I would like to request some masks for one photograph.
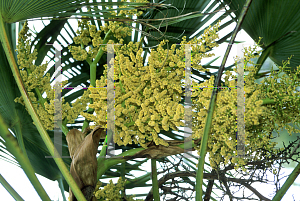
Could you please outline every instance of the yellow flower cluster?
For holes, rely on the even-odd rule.
[[[70,51],[73,56],[73,58],[79,61],[83,61],[87,59],[87,58],[91,59],[95,57],[99,49],[99,44],[100,44],[104,43],[100,36],[101,34],[101,30],[97,31],[96,26],[94,25],[90,25],[90,21],[89,23],[88,20],[84,19],[82,21],[78,20],[78,27],[79,27],[76,33],[80,35],[74,37],[74,40],[73,38],[75,44],[79,44],[81,46],[71,46],[71,45],[68,47]],[[89,53],[85,48],[84,50],[84,46],[87,46],[92,40],[93,48],[89,47]]]
[[[124,38],[127,36],[131,36],[132,30],[132,28],[123,26],[123,24],[122,22],[114,21],[115,22],[109,21],[109,24],[105,23],[104,26],[101,27],[101,31],[102,30],[106,33],[110,30],[119,41],[123,41],[123,37]]]
[[[139,16],[143,14],[143,11],[142,10],[138,11],[137,9],[132,9],[128,10],[124,9],[125,10],[120,10],[118,14],[118,15],[131,16],[136,15],[134,16]],[[146,0],[131,0],[128,2],[143,3],[147,3],[150,1]],[[120,6],[120,8],[127,8],[127,6]],[[127,2],[127,0],[121,0],[121,2]]]
[[[94,194],[97,199],[109,201],[122,201],[123,199],[121,194],[120,191],[124,189],[125,184],[127,180],[123,181],[121,177],[118,180],[117,185],[113,184],[112,180],[110,180],[110,183],[106,185],[103,189],[100,188],[102,184],[101,182],[98,182],[96,186],[96,190],[95,190]],[[144,201],[140,199],[135,200],[134,198],[133,200],[133,196],[131,196],[125,199],[128,201]]]
[[[77,32],[78,36],[74,36],[74,43],[80,46],[70,46],[68,47],[74,59],[79,60],[77,61],[91,60],[95,58],[101,48],[105,52],[107,52],[107,47],[102,45],[104,43],[104,39],[101,38],[101,34],[103,31],[106,35],[110,31],[113,36],[118,39],[118,42],[122,44],[125,37],[131,35],[132,29],[128,27],[124,27],[121,22],[109,22],[109,26],[106,22],[104,26],[100,26],[100,30],[97,30],[96,25],[91,25],[89,21],[85,19],[81,20],[83,21],[78,21],[78,28]],[[106,44],[113,44],[114,42],[113,40],[109,40]],[[92,46],[88,44],[92,41]]]
[[[295,123],[299,116],[300,109],[299,104],[300,98],[300,92],[295,92],[296,83],[299,87],[299,80],[296,79],[300,69],[296,73],[293,78],[282,79],[280,83],[277,82],[278,76],[272,72],[272,76],[266,78],[264,82],[269,83],[268,88],[264,85],[255,83],[254,75],[257,70],[255,66],[246,64],[251,64],[251,59],[255,57],[254,52],[257,46],[253,48],[245,49],[244,58],[245,64],[245,70],[250,72],[245,78],[245,154],[256,159],[269,156],[261,156],[259,150],[263,149],[277,151],[274,149],[275,143],[271,142],[271,138],[270,133],[274,128],[282,128],[285,124],[291,121]],[[218,92],[213,118],[212,125],[208,142],[208,148],[210,163],[212,167],[222,164],[232,163],[239,167],[243,166],[248,159],[235,157],[237,152],[236,147],[237,121],[237,91],[233,88],[230,89],[226,88]],[[195,88],[192,94],[194,107],[193,138],[197,139],[203,136],[206,119],[214,82],[213,75],[210,79],[200,84],[201,88]],[[228,70],[225,74],[225,85],[231,87],[237,86],[236,79],[228,81],[231,78],[237,78],[231,74]],[[281,103],[277,101],[274,105],[263,105],[263,100],[267,98],[276,100],[280,99]],[[285,106],[285,110],[281,108]],[[280,126],[276,127],[275,124]]]
[[[121,21],[109,21],[109,24],[105,23],[104,26],[101,26],[101,30],[102,30],[106,33],[110,30],[113,34],[116,39],[121,43],[126,36],[131,36],[132,30],[131,26],[132,22],[131,23],[132,16],[139,16],[143,14],[143,9],[137,10],[139,9],[126,9],[129,8],[127,5],[122,5],[124,6],[119,6],[119,10],[115,11],[110,11],[110,12],[113,16],[117,16],[128,17],[129,20],[126,21],[126,17],[123,22]],[[150,1],[146,0],[130,0],[129,2],[136,3],[147,3]],[[128,2],[127,0],[121,0],[121,2]],[[109,18],[112,19],[114,18]]]
[[[50,74],[43,75],[46,69],[48,64],[44,64],[40,66],[37,66],[32,63],[36,60],[37,52],[35,49],[31,54],[30,47],[30,40],[28,31],[29,29],[26,21],[19,35],[18,43],[16,51],[17,51],[18,55],[17,55],[20,72],[24,85],[37,112],[46,130],[54,130],[54,120],[59,120],[54,118],[59,118],[66,119],[68,123],[74,123],[74,120],[78,117],[79,113],[86,109],[87,102],[89,101],[89,91],[85,91],[82,98],[77,99],[75,103],[73,103],[71,108],[70,103],[63,103],[66,101],[62,97],[62,116],[54,114],[55,110],[55,101],[59,101],[55,97],[55,88],[51,88],[50,81]],[[15,99],[15,102],[18,102],[24,105],[24,101],[22,97],[20,97]],[[42,95],[45,91],[47,97],[43,99]],[[68,81],[63,81],[62,86],[66,85]]]
[[[212,28],[210,25],[206,30],[205,28],[204,32],[199,39],[195,38],[194,38],[188,43],[191,44],[198,44],[196,45],[192,45],[192,65],[191,67],[196,70],[203,71],[209,71],[209,69],[204,69],[200,64],[201,60],[204,58],[211,57],[215,55],[212,53],[205,53],[215,47],[218,47],[218,45],[215,41],[219,37],[217,33],[219,26],[219,22]],[[180,43],[182,44],[186,44],[186,37],[184,37],[182,42]]]
[[[169,129],[178,130],[177,127],[183,126],[184,107],[180,102],[183,95],[184,79],[184,72],[185,65],[184,60],[185,52],[185,48],[184,44],[201,44],[193,49],[193,63],[199,58],[205,57],[205,52],[200,51],[204,41],[195,39],[187,42],[184,37],[180,47],[176,49],[176,45],[174,45],[168,50],[163,48],[167,41],[162,41],[159,45],[156,50],[152,50],[148,59],[148,66],[143,66],[142,49],[138,47],[138,43],[131,42],[122,46],[115,47],[115,51],[116,55],[114,63],[115,81],[115,135],[114,140],[119,145],[126,145],[135,142],[146,148],[146,141],[153,141],[158,145],[168,146],[168,143],[158,136],[161,130],[169,131]],[[95,110],[96,116],[90,114],[80,113],[89,120],[93,121],[98,125],[105,127],[106,123],[107,107],[107,91],[105,87],[107,86],[107,69],[101,79],[96,81],[96,88],[90,88],[91,93],[90,98],[93,98],[93,104],[88,105]],[[212,34],[217,32],[209,30],[208,32]],[[218,25],[210,29],[216,30]],[[198,69],[204,70],[199,64]],[[212,47],[217,44],[208,44]],[[212,37],[217,38],[214,34]]]
[[[183,93],[185,70],[185,44],[191,44],[192,50],[192,68],[201,71],[209,71],[201,66],[201,59],[214,55],[206,52],[217,45],[215,41],[218,37],[218,24],[213,27],[206,29],[200,38],[187,41],[184,36],[180,46],[172,45],[169,50],[164,47],[168,41],[162,41],[155,50],[151,50],[147,65],[144,65],[142,56],[143,52],[138,43],[130,42],[121,46],[115,46],[114,76],[115,92],[115,133],[114,140],[119,145],[125,145],[135,143],[139,143],[142,147],[147,148],[145,143],[153,140],[157,145],[169,146],[166,142],[158,136],[161,131],[176,130],[178,126],[183,126],[184,107],[180,104]],[[295,79],[282,78],[283,82],[278,83],[275,74],[264,81],[269,85],[255,83],[254,75],[257,70],[251,61],[258,46],[246,49],[244,54],[245,70],[249,72],[245,79],[245,147],[246,155],[251,155],[256,159],[263,157],[260,153],[260,149],[274,150],[275,144],[270,141],[270,134],[276,124],[282,127],[288,120],[293,121],[287,114],[292,114],[293,120],[299,117],[299,98],[295,98],[295,84],[300,84]],[[236,148],[237,116],[237,92],[235,88],[226,88],[219,92],[214,112],[211,133],[208,144],[208,150],[212,167],[222,164],[232,163],[241,166],[246,163],[246,159],[233,157],[237,152]],[[117,22],[106,24],[97,31],[95,26],[90,25],[86,20],[80,24],[81,30],[78,37],[74,39],[77,44],[81,44],[77,51],[80,56],[85,55],[79,51],[85,51],[84,47],[91,41],[94,48],[86,54],[89,59],[94,58],[100,48],[98,44],[103,41],[100,36],[101,30],[107,33],[112,32],[113,36],[123,44],[123,37],[130,35],[131,31],[124,28],[122,22]],[[193,101],[193,139],[198,139],[202,137],[214,82],[213,75],[210,79],[200,84],[200,87],[210,86],[203,89],[195,88],[192,95]],[[107,65],[105,65],[104,75],[96,82],[96,88],[88,88],[91,93],[89,97],[93,99],[93,103],[88,106],[94,109],[96,114],[80,113],[87,119],[105,128],[107,123],[107,103],[107,86]],[[235,76],[229,71],[225,73],[225,85],[231,87],[236,86]],[[265,105],[262,100],[266,98],[273,99],[277,102],[272,105]],[[74,59],[85,59],[78,56]],[[121,28],[124,31],[116,31]],[[284,107],[283,111],[278,109]],[[269,112],[276,114],[272,116]]]
[[[267,121],[274,122],[276,123],[276,130],[279,130],[285,127],[288,131],[290,135],[293,132],[297,133],[299,131],[287,124],[289,123],[298,124],[299,127],[300,107],[299,109],[300,101],[300,91],[295,89],[300,86],[300,81],[299,77],[300,71],[300,67],[299,65],[293,74],[288,74],[289,70],[287,70],[289,62],[291,58],[284,62],[282,67],[279,66],[279,72],[275,74],[275,71],[271,72],[271,75],[263,80],[259,86],[260,90],[264,90],[264,93],[260,95],[262,99],[267,98],[276,100],[276,104],[268,105],[266,106],[268,111],[272,111],[272,115],[268,115]],[[271,131],[272,127],[266,127],[267,131]],[[280,74],[285,71],[287,73],[280,77]]]
[[[118,41],[118,43],[123,44],[124,38],[131,35],[132,29],[129,25],[125,26],[124,22],[118,21],[110,21],[104,24],[104,26],[100,26],[100,30],[97,30],[96,25],[91,25],[89,21],[83,17],[83,20],[78,20],[78,28],[77,32],[78,36],[74,37],[74,43],[80,46],[70,46],[68,47],[70,51],[73,56],[73,58],[79,61],[83,61],[89,59],[91,60],[96,57],[97,53],[99,52],[99,48],[106,52],[107,51],[106,46],[101,46],[104,39],[101,38],[101,33],[103,32],[106,34],[111,33]],[[133,15],[140,16],[143,12],[136,9],[130,9],[128,10],[110,11],[111,14],[115,16],[122,16]],[[147,0],[132,0],[129,2],[143,3],[147,3]],[[92,47],[89,45],[88,50],[84,47],[88,46],[91,41],[92,43]],[[108,43],[109,44],[115,43],[111,39]],[[120,6],[120,8],[125,8],[128,6]],[[123,3],[127,0],[122,0]]]
[[[47,64],[44,64],[38,67],[32,63],[36,60],[37,52],[35,49],[31,54],[30,45],[30,40],[28,39],[32,35],[27,31],[29,30],[27,20],[19,34],[17,49],[16,48],[17,54],[18,63],[19,67],[21,76],[25,87],[28,91],[28,93],[32,101],[35,102],[37,101],[35,95],[32,91],[36,88],[40,89],[41,90],[48,90],[51,88],[48,84],[48,80],[50,79],[50,75],[48,74],[47,73],[44,77],[44,72],[47,68]],[[21,102],[24,106],[24,102],[22,97],[18,98],[16,98],[15,102]]]

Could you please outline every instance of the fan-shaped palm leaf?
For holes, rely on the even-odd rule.
[[[300,16],[299,12],[300,6],[300,2],[291,0],[277,0],[273,1],[267,0],[258,0],[253,2],[243,23],[242,27],[249,35],[253,40],[258,41],[259,37],[263,37],[261,41],[262,45],[263,51],[257,63],[262,65],[268,56],[279,66],[292,55],[294,55],[290,62],[291,70],[295,70],[300,63],[300,38],[299,34],[300,30]],[[245,0],[225,0],[234,11],[235,15],[239,16],[240,13]]]

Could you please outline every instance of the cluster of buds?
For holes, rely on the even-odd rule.
[[[34,65],[34,62],[37,58],[37,51],[35,50],[31,53],[30,45],[31,41],[30,36],[28,25],[26,21],[22,29],[19,34],[18,44],[16,49],[17,53],[18,63],[22,80],[32,102],[34,107],[36,110],[46,130],[54,130],[54,121],[58,120],[57,117],[62,120],[66,120],[65,123],[74,123],[80,112],[86,109],[86,106],[89,100],[88,95],[88,91],[84,92],[83,96],[79,98],[71,105],[62,98],[61,102],[55,95],[55,88],[51,86],[50,78],[50,74],[43,75],[46,70],[48,63],[38,66]],[[60,102],[62,111],[61,115],[56,115],[55,112],[56,101]],[[22,97],[20,97],[15,99],[15,102],[18,102],[24,105],[24,101]],[[61,84],[64,86],[69,82],[64,80]],[[42,95],[44,92],[46,95],[44,98]]]
[[[244,89],[245,93],[245,115],[244,119],[245,127],[245,155],[253,158],[240,157],[236,157],[237,153],[236,143],[237,127],[237,90],[227,86],[237,86],[237,76],[233,76],[229,71],[225,72],[225,85],[223,89],[218,92],[212,123],[212,127],[210,133],[208,141],[208,148],[210,163],[213,168],[220,165],[235,164],[236,168],[244,166],[248,160],[256,160],[264,158],[269,156],[261,155],[261,150],[266,150],[270,151],[269,153],[280,151],[275,148],[276,143],[272,141],[272,131],[287,128],[288,132],[300,132],[295,127],[291,127],[288,123],[292,123],[299,126],[299,122],[300,102],[300,92],[295,89],[299,86],[299,81],[300,66],[293,75],[289,74],[280,78],[280,74],[286,68],[289,61],[284,62],[278,73],[272,71],[270,76],[261,81],[262,84],[256,83],[254,77],[258,68],[251,61],[256,57],[257,46],[246,48],[244,52],[244,64],[245,70],[249,73],[244,77],[245,83]],[[210,100],[214,88],[206,86],[213,86],[214,82],[214,76],[199,85],[199,88],[195,88],[191,96],[195,98],[193,104],[194,113],[193,136],[196,139],[201,138],[203,134]],[[236,67],[233,71],[237,72]],[[282,81],[278,82],[279,78]]]
[[[116,56],[114,62],[115,105],[115,133],[114,140],[119,145],[126,145],[135,142],[146,148],[146,143],[150,141],[154,141],[156,145],[161,145],[168,146],[168,143],[158,136],[161,130],[169,131],[169,129],[178,130],[178,126],[184,126],[183,120],[184,118],[184,107],[180,102],[183,95],[184,80],[185,72],[184,58],[185,54],[185,44],[198,44],[193,49],[193,60],[196,66],[196,61],[201,58],[210,56],[203,49],[203,38],[186,41],[184,37],[180,47],[176,50],[176,45],[172,45],[170,49],[163,48],[168,41],[162,41],[155,50],[152,50],[148,59],[148,64],[144,67],[142,55],[143,51],[139,46],[139,43],[131,43],[115,47]],[[106,123],[107,107],[107,74],[107,66],[105,66],[104,74],[101,79],[96,81],[96,88],[88,88],[91,91],[90,98],[93,98],[93,104],[88,105],[95,110],[96,116],[90,114],[82,113],[83,116],[99,125],[105,127]],[[206,45],[210,41],[212,47],[217,45],[211,38],[216,38],[217,25],[206,30],[205,35],[212,34],[207,38]],[[197,65],[198,69],[203,69],[201,65]]]
[[[109,181],[109,184],[108,184],[101,189],[102,182],[98,182],[94,194],[97,199],[111,201],[120,201],[124,200],[122,197],[121,192],[124,188],[125,184],[127,180],[124,181],[122,178],[121,176],[118,180],[117,184],[113,184],[112,180]],[[134,195],[131,196],[126,198],[127,201],[142,201],[142,199],[133,199]]]

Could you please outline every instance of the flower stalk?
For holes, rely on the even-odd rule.
[[[289,176],[283,185],[276,194],[273,198],[272,201],[280,201],[285,194],[289,188],[294,182],[298,176],[300,172],[300,163],[298,163],[298,164],[293,171]]]
[[[160,200],[159,195],[159,191],[157,177],[156,159],[151,159],[151,163],[152,177],[152,183],[153,195],[154,201],[158,201]]]
[[[14,156],[24,171],[26,175],[34,187],[41,199],[46,201],[50,201],[50,198],[37,178],[35,174],[35,172],[27,156],[23,153],[16,140],[13,136],[9,131],[7,127],[4,123],[4,121],[0,115],[0,133],[1,137],[5,140],[5,145],[7,148]],[[3,185],[10,193],[16,200],[23,200],[9,185],[5,180],[2,180],[5,178],[0,178],[0,181]]]
[[[20,195],[15,191],[7,181],[3,178],[1,174],[0,175],[0,182],[3,186],[10,194],[16,201],[24,201]]]

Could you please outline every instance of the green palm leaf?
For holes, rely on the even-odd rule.
[[[172,1],[169,0],[165,1],[157,1],[168,5],[169,3],[173,7],[163,7],[154,9],[145,14],[143,17],[152,19],[171,18],[181,15],[183,16],[189,13],[198,12],[203,14],[196,14],[200,16],[189,19],[181,18],[175,20],[159,23],[158,23],[157,27],[161,27],[159,32],[150,28],[148,31],[152,37],[147,37],[147,46],[151,47],[156,46],[159,42],[156,38],[165,39],[165,38],[169,40],[169,45],[175,44],[180,42],[183,35],[187,37],[187,39],[191,37],[199,37],[208,26],[206,23],[211,20],[215,17],[216,19],[208,25],[212,26],[220,20],[226,18],[229,14],[229,12],[224,12],[222,15],[218,16],[220,10],[221,10],[225,7],[217,1],[209,1],[211,0],[199,1],[186,0],[184,1]],[[233,20],[229,20],[229,21],[220,25],[220,31],[222,30],[230,24],[234,22]],[[223,42],[231,36],[227,35],[219,40]],[[144,30],[148,28],[145,27]]]
[[[253,40],[258,41],[259,37],[263,37],[261,41],[263,50],[262,54],[257,63],[262,65],[268,57],[278,65],[282,65],[282,61],[287,60],[292,55],[294,55],[291,60],[290,65],[292,70],[296,69],[300,62],[300,38],[299,34],[300,30],[300,16],[299,12],[300,6],[300,2],[291,0],[276,0],[272,1],[268,0],[258,0],[253,2],[243,23],[242,27],[249,35]],[[225,0],[234,11],[237,17],[240,13],[245,0]]]
[[[48,0],[42,2],[38,0],[34,0],[30,1],[26,0],[10,1],[2,0],[0,3],[0,11],[5,22],[10,23],[28,19],[38,18],[45,17],[68,17],[72,15],[78,16],[78,12],[77,14],[76,11],[83,7],[88,6],[102,5],[102,6],[125,5],[129,5],[127,9],[132,9],[138,6],[147,6],[147,3],[139,3],[117,2],[109,2],[93,3],[89,3],[84,0],[72,1],[74,0],[67,0],[63,1],[57,0]],[[85,13],[80,13],[80,16],[100,17],[100,14],[95,14],[91,12],[87,12]],[[108,12],[115,9],[106,9],[102,10],[103,16],[114,17]]]

